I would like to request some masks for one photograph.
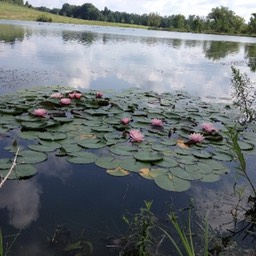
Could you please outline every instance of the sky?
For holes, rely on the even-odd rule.
[[[35,7],[44,6],[50,8],[61,8],[64,3],[68,3],[71,5],[81,5],[85,3],[91,3],[100,10],[103,10],[105,6],[112,11],[116,11],[141,14],[145,13],[156,12],[163,16],[168,15],[182,14],[187,17],[193,14],[201,16],[207,16],[207,14],[211,12],[211,9],[222,6],[227,7],[238,15],[242,17],[248,22],[252,12],[253,13],[256,13],[256,0],[86,0],[41,0],[28,0],[29,4]]]

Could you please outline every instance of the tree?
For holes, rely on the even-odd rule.
[[[252,13],[250,19],[249,23],[248,24],[249,32],[252,33],[256,33],[256,13]]]
[[[176,15],[174,15],[173,18],[173,27],[177,29],[181,30],[185,28],[185,16],[180,14]]]
[[[158,27],[160,26],[161,22],[161,16],[157,13],[150,13],[148,16],[148,26],[157,28]]]
[[[212,30],[221,33],[240,33],[242,25],[244,24],[244,19],[239,16],[237,16],[234,12],[230,10],[226,7],[220,6],[222,7],[213,8],[207,17],[210,21]]]

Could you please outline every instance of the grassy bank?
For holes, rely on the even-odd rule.
[[[79,24],[93,25],[106,26],[129,27],[134,28],[146,28],[147,30],[147,27],[143,26],[128,24],[119,23],[115,23],[99,21],[94,21],[78,19],[47,13],[23,6],[16,5],[4,2],[0,2],[0,19],[15,20],[35,21],[42,15],[46,15],[47,17],[52,19],[52,22],[57,23]]]

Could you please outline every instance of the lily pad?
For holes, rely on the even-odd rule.
[[[25,151],[20,151],[18,155],[17,161],[18,163],[22,163],[33,164],[42,162],[46,160],[47,160],[47,155],[45,153],[41,152],[37,152],[30,150],[23,150]]]
[[[154,178],[155,183],[161,188],[168,191],[178,192],[182,192],[187,190],[191,187],[191,183],[189,181],[182,179],[178,178],[171,174],[162,174],[164,175],[159,175]]]
[[[118,168],[107,170],[106,172],[109,174],[113,176],[124,176],[129,175],[129,172],[128,171],[121,168],[122,167],[116,167]]]
[[[140,151],[133,155],[136,160],[144,162],[148,162],[152,163],[157,162],[163,160],[164,156],[162,153],[151,151]]]
[[[84,151],[80,152],[76,152],[72,153],[72,156],[67,157],[67,161],[71,163],[82,164],[87,164],[95,162],[98,157],[97,155],[90,152],[87,152]]]

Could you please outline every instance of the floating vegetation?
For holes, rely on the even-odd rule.
[[[58,157],[65,157],[68,162],[76,164],[87,164],[94,163],[98,166],[106,169],[107,173],[114,176],[125,176],[133,173],[154,181],[159,187],[169,191],[184,191],[190,188],[192,181],[213,182],[218,181],[222,175],[230,172],[225,163],[234,160],[235,155],[231,149],[231,142],[226,132],[228,127],[233,127],[235,118],[238,114],[237,110],[221,104],[212,104],[206,103],[197,98],[181,92],[159,94],[155,92],[146,92],[135,89],[131,89],[121,92],[113,92],[79,91],[68,88],[58,87],[45,87],[26,90],[0,97],[0,133],[12,139],[13,145],[4,149],[13,153],[18,145],[21,149],[17,158],[17,170],[10,178],[22,179],[30,177],[38,173],[35,164],[47,160],[48,154],[53,152]],[[244,153],[255,153],[256,140],[254,123],[250,123],[247,127],[237,124],[237,128],[241,131],[239,135],[239,143]],[[3,178],[12,164],[12,154],[10,158],[0,158],[0,176]]]

